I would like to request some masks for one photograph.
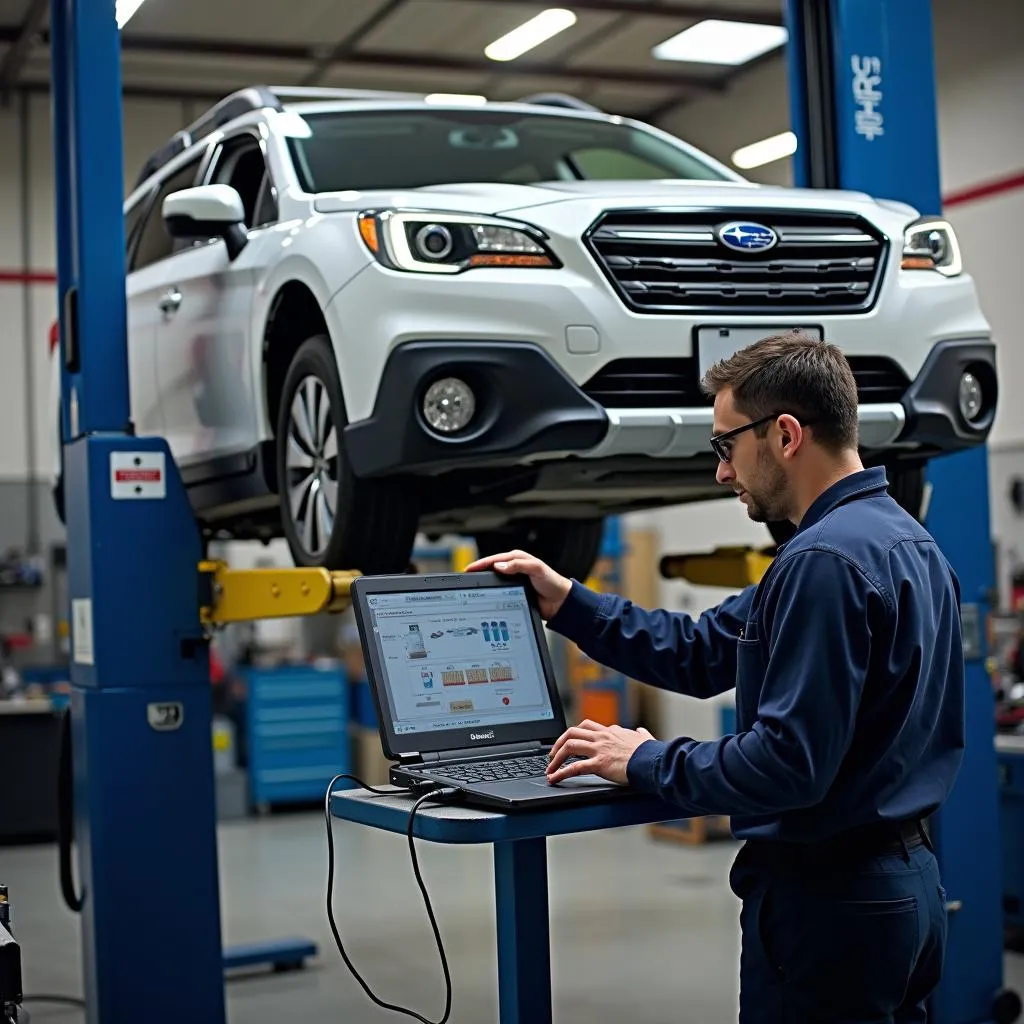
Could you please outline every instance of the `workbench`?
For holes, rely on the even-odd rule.
[[[0,778],[6,781],[0,786],[0,842],[51,841],[57,836],[57,783],[62,714],[48,698],[18,701],[0,701]]]
[[[552,1006],[546,839],[551,836],[680,819],[680,808],[652,797],[635,795],[604,802],[562,806],[543,810],[520,810],[508,813],[456,804],[440,806],[425,803],[417,812],[412,834],[419,839],[448,844],[494,844],[494,857],[499,1005],[499,1024],[552,1024]],[[330,797],[333,816],[396,833],[406,833],[414,798],[402,795],[379,795],[365,791],[337,788]]]

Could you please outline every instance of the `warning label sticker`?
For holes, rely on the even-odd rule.
[[[111,452],[111,496],[115,499],[161,499],[166,497],[165,456],[163,452]]]

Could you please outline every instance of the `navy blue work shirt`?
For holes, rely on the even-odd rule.
[[[699,616],[641,609],[619,596],[595,593],[574,581],[570,595],[548,624],[595,660],[641,681],[702,698],[736,688],[737,733],[706,742],[685,738],[646,741],[637,748],[626,769],[631,785],[683,806],[691,814],[729,814],[736,837],[804,841],[824,839],[858,826],[928,815],[945,800],[960,767],[964,742],[964,676],[958,579],[932,537],[889,496],[883,468],[854,472],[826,490],[810,507],[793,538],[782,546],[762,580]]]

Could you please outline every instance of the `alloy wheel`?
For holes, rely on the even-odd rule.
[[[338,500],[338,438],[331,412],[328,392],[323,382],[315,376],[307,376],[299,384],[295,391],[290,410],[285,458],[289,504],[296,535],[309,556],[316,559],[326,551],[333,530]]]

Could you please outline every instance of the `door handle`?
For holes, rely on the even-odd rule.
[[[182,294],[176,287],[172,287],[162,295],[159,301],[159,307],[162,312],[166,314],[175,313],[180,306],[183,298]]]

